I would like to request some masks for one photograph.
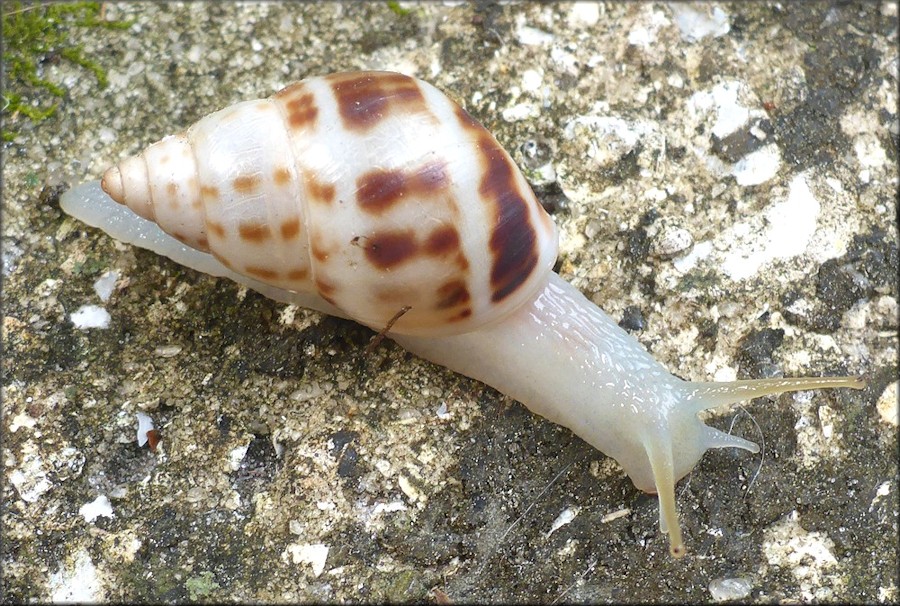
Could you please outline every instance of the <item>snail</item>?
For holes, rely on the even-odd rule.
[[[557,257],[557,229],[509,155],[483,126],[435,87],[418,79],[392,72],[351,72],[311,78],[289,85],[271,97],[239,103],[212,114],[106,170],[102,179],[72,188],[60,198],[64,211],[120,240],[153,250],[198,271],[230,278],[276,300],[351,319],[382,332],[414,354],[478,380],[523,403],[535,413],[564,426],[619,463],[638,489],[658,495],[660,530],[669,535],[670,553],[677,558],[685,553],[673,486],[696,465],[707,449],[732,447],[758,453],[757,444],[704,425],[697,416],[700,411],[768,394],[823,388],[863,388],[863,381],[855,377],[779,378],[716,383],[685,381],[670,374],[639,342],[551,269]]]

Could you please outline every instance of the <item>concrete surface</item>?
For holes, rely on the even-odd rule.
[[[105,4],[108,17],[136,20],[127,32],[75,28],[71,33],[110,73],[110,86],[102,91],[84,70],[48,63],[46,75],[71,89],[56,118],[35,127],[19,120],[20,137],[3,150],[3,600],[503,602],[898,601],[897,371],[897,3],[598,4],[374,3]],[[767,398],[712,415],[709,422],[764,444],[764,454],[712,451],[676,490],[690,555],[675,562],[658,530],[656,498],[639,494],[613,461],[492,389],[416,359],[389,341],[365,356],[371,332],[357,325],[275,303],[226,281],[209,278],[113,240],[64,216],[55,199],[64,186],[97,177],[114,161],[232,102],[270,94],[297,78],[350,69],[392,69],[425,78],[460,101],[513,153],[561,228],[560,272],[628,328],[675,374],[691,379],[863,373],[869,388]],[[136,411],[148,413],[163,437],[156,454],[136,444]]]

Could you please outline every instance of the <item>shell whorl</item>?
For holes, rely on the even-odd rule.
[[[267,99],[242,102],[205,117],[183,132],[166,138],[105,172],[102,186],[108,194],[186,244],[213,254],[227,267],[273,286],[300,292],[315,292],[356,320],[381,329],[405,306],[412,308],[391,327],[398,334],[458,334],[505,317],[543,286],[557,254],[557,230],[508,154],[487,130],[436,88],[414,78],[390,72],[337,73],[294,83]]]

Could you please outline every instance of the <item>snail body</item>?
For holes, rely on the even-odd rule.
[[[353,72],[308,79],[291,85],[267,99],[243,102],[209,115],[181,133],[166,138],[106,171],[101,182],[87,183],[66,192],[60,200],[64,211],[120,240],[148,248],[204,273],[231,278],[276,300],[351,319],[383,332],[414,354],[486,383],[526,405],[530,410],[566,427],[619,462],[639,490],[659,494],[661,530],[668,533],[672,555],[685,554],[673,489],[709,448],[735,447],[757,452],[756,444],[706,426],[696,416],[702,410],[772,393],[831,387],[861,387],[863,382],[851,377],[775,379],[721,383],[690,382],[676,378],[650,356],[641,344],[551,269],[557,254],[557,230],[515,165],[491,134],[439,90],[417,79],[389,72]]]

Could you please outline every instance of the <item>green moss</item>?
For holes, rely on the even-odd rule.
[[[42,65],[56,61],[68,61],[92,73],[101,88],[107,85],[106,73],[97,62],[86,56],[81,46],[72,42],[72,27],[99,27],[109,29],[124,29],[130,27],[131,21],[108,21],[102,18],[101,2],[46,3],[25,3],[15,1],[4,3],[2,19],[4,43],[3,61],[6,77],[2,111],[4,125],[14,123],[21,116],[35,123],[41,122],[54,114],[66,91],[64,87],[43,77]],[[4,128],[2,135],[4,141],[12,141],[16,135],[15,131]]]
[[[188,578],[185,582],[185,587],[188,592],[189,597],[191,601],[197,601],[208,597],[221,586],[215,581],[213,573],[209,571],[202,571],[199,575]]]
[[[420,577],[420,573],[413,570],[403,570],[395,572],[382,574],[374,578],[372,584],[373,597],[378,601],[383,601],[389,603],[420,602],[427,592],[427,588]]]
[[[83,262],[76,262],[74,266],[73,271],[76,276],[87,276],[89,277],[97,275],[106,268],[107,264],[103,261],[94,259],[90,259]]]
[[[409,14],[412,12],[411,9],[406,9],[400,6],[399,2],[395,0],[387,1],[388,8],[398,16],[404,16]]]

